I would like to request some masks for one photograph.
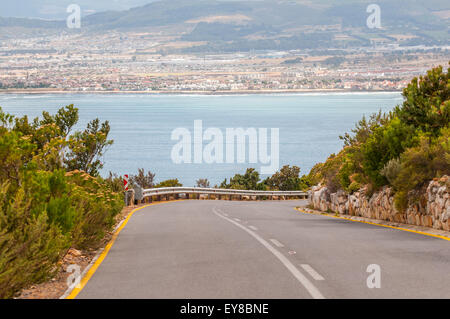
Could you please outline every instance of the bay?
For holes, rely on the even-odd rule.
[[[172,131],[177,128],[185,128],[193,132],[194,120],[202,120],[203,128],[219,128],[225,136],[225,128],[278,128],[280,133],[280,167],[286,164],[300,166],[302,174],[307,173],[316,163],[325,161],[330,154],[338,152],[343,145],[338,136],[350,131],[363,115],[367,116],[380,110],[388,111],[402,102],[401,93],[329,93],[283,94],[225,95],[178,95],[124,94],[0,94],[0,105],[4,111],[19,116],[27,115],[32,118],[40,115],[43,110],[54,113],[62,106],[73,104],[79,109],[80,120],[75,129],[83,129],[89,121],[97,117],[102,121],[109,120],[111,127],[110,137],[115,143],[110,147],[103,158],[105,165],[102,171],[102,176],[107,176],[109,171],[121,174],[136,174],[139,167],[156,173],[156,181],[177,178],[186,186],[193,186],[198,178],[209,178],[212,186],[237,173],[243,173],[249,167],[259,168],[261,164],[248,164],[248,157],[245,164],[174,164],[170,154],[177,141],[171,140]]]

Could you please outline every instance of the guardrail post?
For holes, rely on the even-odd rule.
[[[126,206],[134,206],[135,197],[135,193],[134,189],[130,189],[125,192],[125,202]]]
[[[143,189],[141,187],[137,186],[136,186],[133,188],[135,200],[138,205],[141,204],[142,200],[144,199],[143,194]]]

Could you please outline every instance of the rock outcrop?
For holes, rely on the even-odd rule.
[[[431,181],[428,186],[425,194],[409,194],[417,200],[411,200],[409,206],[405,211],[401,212],[396,209],[394,203],[394,194],[392,188],[384,187],[381,191],[374,193],[369,199],[366,195],[366,189],[362,189],[352,194],[348,194],[341,190],[332,194],[326,186],[316,186],[311,189],[309,193],[309,201],[311,208],[326,212],[338,213],[342,215],[349,215],[421,226],[430,227],[441,230],[450,231],[450,201],[449,197],[450,189],[450,178],[446,176]]]

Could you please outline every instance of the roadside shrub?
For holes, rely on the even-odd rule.
[[[398,118],[394,118],[387,124],[374,130],[372,134],[361,147],[363,158],[362,166],[365,173],[376,187],[380,187],[387,184],[387,180],[381,173],[381,171],[389,160],[399,157],[402,152],[407,148],[415,144],[417,140],[414,128],[410,126],[403,124]]]
[[[393,186],[397,191],[396,198],[404,197],[410,191],[421,187],[434,178],[449,174],[450,170],[450,128],[441,129],[442,135],[437,138],[431,138],[425,135],[421,136],[419,145],[409,149],[404,152],[401,157],[401,164],[399,172],[393,182]],[[405,200],[398,199],[399,204],[397,208],[404,208]]]
[[[148,171],[146,175],[144,168],[140,168],[139,170],[138,168],[138,173],[139,174],[130,176],[130,183],[132,186],[135,185],[142,187],[143,189],[147,189],[152,188],[155,186],[154,182],[155,174],[154,174],[149,171]]]
[[[72,105],[59,110],[57,114],[53,116],[44,111],[42,119],[36,119],[30,123],[26,117],[17,118],[0,111],[0,298],[10,298],[19,290],[29,285],[39,283],[51,277],[58,270],[56,264],[69,247],[83,248],[99,246],[105,234],[113,224],[115,215],[120,212],[123,205],[122,196],[111,189],[104,179],[92,176],[85,172],[78,170],[67,172],[70,168],[64,158],[67,152],[72,152],[71,159],[82,162],[94,175],[101,166],[97,158],[101,153],[102,145],[110,145],[106,131],[98,132],[91,131],[90,137],[83,142],[83,134],[79,134],[76,140],[79,147],[74,154],[71,146],[69,132],[78,119],[78,112]],[[82,146],[90,146],[83,151]]]
[[[123,177],[115,173],[109,172],[109,176],[105,179],[104,180],[105,185],[114,192],[121,192],[124,190]]]
[[[235,176],[231,178],[229,183],[227,183],[227,179],[224,180],[220,186],[222,188],[234,189],[247,190],[259,190],[265,187],[260,181],[260,177],[259,173],[256,169],[252,168],[248,168],[244,175],[240,174],[235,174]]]
[[[396,107],[395,112],[403,123],[414,126],[424,132],[428,132],[435,136],[439,135],[441,129],[449,125],[450,119],[450,74],[448,68],[446,73],[442,71],[444,67],[440,66],[427,71],[427,75],[414,78],[403,91],[403,95],[405,100],[401,106]]]
[[[244,174],[235,174],[235,176],[229,179],[225,179],[219,186],[221,188],[247,190],[260,190],[258,191],[272,190],[289,191],[304,190],[313,185],[309,176],[305,176],[300,177],[300,168],[296,166],[292,166],[286,165],[269,177],[261,181],[259,173],[255,168],[248,168]]]
[[[183,186],[179,181],[178,179],[171,179],[160,182],[155,187],[155,188],[172,187],[181,187]]]
[[[392,185],[399,174],[401,170],[401,162],[399,158],[394,158],[387,162],[386,164],[380,172],[380,174],[384,176],[388,181],[391,185]]]
[[[291,166],[287,165],[282,167],[279,171],[274,174],[269,178],[265,180],[265,183],[270,189],[282,191],[292,191],[301,190],[303,186],[303,181],[300,177],[300,168],[296,166]]]
[[[198,187],[204,188],[208,188],[210,187],[210,183],[208,179],[200,179],[196,181],[197,188]]]
[[[115,192],[109,188],[107,184],[98,179],[93,177],[86,173],[81,171],[67,172],[66,177],[72,188],[73,205],[77,211],[75,223],[76,226],[72,233],[73,246],[80,249],[87,248],[97,248],[101,243],[101,241],[106,231],[110,230],[114,222],[114,218],[121,210],[123,206],[123,196],[121,192]]]
[[[15,292],[32,283],[39,283],[49,278],[56,269],[55,264],[62,256],[64,249],[69,248],[69,242],[56,224],[49,223],[46,211],[31,214],[31,199],[27,198],[25,188],[19,188],[13,198],[8,199],[8,192],[10,185],[7,181],[2,184],[0,191],[1,206],[0,213],[0,298],[11,298]]]
[[[351,194],[359,190],[362,186],[360,183],[356,182],[353,182],[349,185],[348,190],[350,194],[351,192]]]
[[[408,205],[408,194],[406,191],[402,190],[401,191],[397,191],[394,197],[394,204],[396,209],[403,212],[404,211],[407,209]]]
[[[355,129],[341,137],[344,142],[344,148],[336,155],[332,154],[325,163],[317,164],[311,171],[307,177],[316,184],[321,183],[327,185],[331,192],[341,189],[353,193],[357,187],[364,187],[365,193],[369,196],[385,185],[392,186],[396,192],[395,201],[397,207],[404,209],[408,203],[408,194],[413,190],[417,191],[432,179],[450,173],[449,136],[450,108],[450,79],[448,70],[444,74],[442,66],[428,71],[426,76],[413,79],[409,85],[403,90],[404,102],[388,114],[377,113],[372,115],[368,120],[364,117],[356,125]]]
[[[333,192],[337,191],[338,189],[342,189],[341,181],[344,176],[339,176],[339,172],[343,164],[344,159],[346,154],[346,150],[344,148],[338,155],[332,154],[323,165],[321,168],[321,174],[323,183],[327,186],[330,191]]]

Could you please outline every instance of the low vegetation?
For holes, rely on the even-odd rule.
[[[210,188],[210,183],[208,179],[200,179],[196,181],[196,183],[197,187],[206,188]]]
[[[259,172],[252,168],[247,169],[244,175],[237,174],[228,181],[226,178],[220,185],[220,188],[248,190],[261,190],[288,191],[305,190],[310,186],[305,177],[300,177],[300,168],[296,166],[289,167],[291,166],[286,165],[273,175],[261,181]]]
[[[139,187],[145,189],[155,188],[172,187],[181,187],[183,186],[178,179],[172,179],[166,180],[156,183],[155,180],[156,175],[150,171],[146,173],[144,168],[140,168],[137,175],[131,175],[129,179],[130,187],[131,188]],[[112,186],[122,184],[123,182],[122,178],[114,174],[110,173],[108,181]],[[123,189],[122,185],[120,188]]]
[[[57,263],[70,246],[82,249],[98,247],[107,231],[112,227],[115,215],[121,211],[123,200],[117,189],[113,189],[108,182],[99,176],[99,171],[103,165],[100,159],[106,148],[114,142],[108,139],[109,127],[108,122],[101,123],[96,119],[89,123],[84,131],[71,133],[72,128],[78,122],[78,110],[71,105],[60,109],[54,116],[44,112],[41,117],[29,121],[27,117],[17,118],[0,110],[0,282],[0,298],[9,298],[26,286],[44,281],[52,276],[57,270]]]
[[[378,113],[359,121],[351,134],[347,133],[340,138],[344,141],[344,148],[337,154],[332,154],[325,163],[317,164],[305,178],[308,185],[324,184],[333,192],[340,189],[351,193],[364,187],[368,196],[384,186],[391,186],[395,192],[395,204],[397,209],[404,210],[411,200],[420,200],[420,198],[408,196],[412,192],[421,190],[430,181],[443,175],[450,175],[450,81],[449,68],[446,73],[441,66],[427,72],[426,76],[413,79],[407,87],[403,90],[404,102],[387,114]]]

